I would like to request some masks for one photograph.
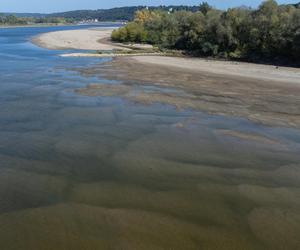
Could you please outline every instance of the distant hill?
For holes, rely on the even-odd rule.
[[[97,19],[100,21],[111,21],[124,20],[129,21],[133,19],[136,11],[142,9],[146,8],[146,6],[133,6],[129,7],[121,7],[109,9],[87,10],[79,10],[63,12],[49,14],[35,13],[0,13],[4,16],[13,15],[20,18],[46,18],[44,17],[51,18],[63,18],[72,19],[76,21],[79,21],[91,19]],[[198,6],[161,6],[155,7],[148,7],[152,10],[158,9],[156,10],[167,10],[171,9],[176,10],[186,10],[194,12],[200,9]]]
[[[54,13],[47,16],[53,17],[57,17],[70,18],[77,20],[90,19],[97,19],[100,21],[106,21],[127,20],[131,21],[134,17],[134,13],[138,10],[146,8],[146,6],[134,6],[130,7],[122,7],[109,9],[89,10],[83,10],[71,11],[59,13]],[[158,7],[150,7],[148,8],[152,10],[156,9],[167,10],[171,9],[176,10],[187,10],[195,12],[200,8],[197,6],[160,6]]]
[[[57,17],[70,18],[77,20],[92,19],[97,19],[100,21],[104,21],[125,20],[131,20],[135,12],[136,11],[143,7],[125,7],[123,8],[116,8],[104,10],[101,9],[97,10],[80,10],[72,11],[57,13],[50,14],[49,16],[53,17]]]
[[[20,18],[42,18],[47,16],[47,14],[35,13],[0,13],[5,16],[13,15]]]
[[[77,21],[85,20],[90,19],[97,19],[100,21],[111,21],[122,20],[131,21],[134,17],[135,11],[146,8],[147,6],[132,6],[130,7],[121,7],[109,9],[87,10],[78,10],[58,13],[48,14],[47,17],[57,17],[73,19]],[[183,5],[177,6],[171,5],[169,6],[156,6],[148,7],[151,10],[167,10],[172,9],[177,11],[181,10],[185,10],[195,12],[199,10],[199,6],[189,6]],[[297,4],[293,4],[295,7],[300,8],[300,2]]]

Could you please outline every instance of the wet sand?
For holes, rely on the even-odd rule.
[[[119,95],[118,87],[122,89],[124,84],[127,86],[125,92],[120,96],[141,103],[163,103],[176,106],[179,110],[189,108],[215,114],[244,117],[252,121],[269,125],[299,128],[300,124],[300,69],[290,68],[281,68],[277,69],[273,66],[269,66],[229,62],[211,61],[204,60],[167,57],[142,56],[129,58],[116,58],[102,67],[94,67],[87,69],[76,69],[84,75],[99,74],[109,79],[122,81],[123,85],[112,86],[90,85],[85,88],[76,90],[82,94],[91,95],[112,96],[115,90],[115,95]],[[145,90],[145,86],[154,86],[161,89],[151,91]]]
[[[132,58],[139,64],[149,65],[156,66],[174,67],[183,70],[191,71],[196,73],[199,72],[208,73],[223,76],[232,76],[241,77],[259,80],[268,82],[295,83],[300,85],[300,68],[282,67],[278,67],[270,65],[266,65],[250,63],[239,62],[229,61],[211,60],[195,58],[165,57],[142,56]]]

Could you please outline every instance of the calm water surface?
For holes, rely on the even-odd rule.
[[[46,250],[150,249],[300,249],[300,131],[295,129],[267,127],[249,122],[243,119],[209,115],[188,110],[180,112],[173,107],[159,104],[145,106],[114,97],[87,97],[76,94],[74,90],[92,83],[116,84],[98,76],[88,77],[81,75],[72,69],[100,65],[103,59],[83,58],[62,58],[58,56],[62,51],[50,51],[36,47],[29,42],[31,37],[43,32],[58,30],[85,28],[77,27],[21,28],[0,30],[0,248],[4,250]]]

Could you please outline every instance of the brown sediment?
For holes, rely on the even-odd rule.
[[[108,208],[81,204],[66,203],[55,206],[44,207],[20,211],[3,216],[0,215],[1,226],[0,229],[0,238],[3,246],[10,246],[6,249],[108,249],[139,249],[143,250],[162,249],[197,249],[200,245],[207,249],[254,249],[259,249],[257,244],[251,242],[248,238],[243,236],[237,229],[231,231],[225,228],[219,230],[214,226],[208,228],[183,221],[170,216],[166,216],[162,214],[144,211],[136,209],[116,208],[112,209]],[[19,224],[17,228],[12,227],[15,223]],[[249,248],[244,247],[248,244]],[[47,247],[44,246],[47,241]],[[235,235],[234,239],[231,235]]]
[[[266,207],[262,207],[253,210],[249,216],[249,223],[251,228],[257,237],[257,238],[266,243],[266,249],[298,249],[300,245],[299,233],[300,229],[300,216],[298,210],[288,209],[283,209]],[[287,243],[290,247],[285,247]]]
[[[194,69],[196,68],[188,69],[185,67],[178,67],[139,62],[135,57],[128,58],[117,58],[108,63],[91,68],[78,70],[85,75],[95,75],[99,74],[108,79],[124,81],[122,82],[132,87],[126,87],[126,93],[121,93],[120,96],[137,102],[153,104],[151,103],[158,102],[173,105],[181,109],[190,108],[211,113],[216,114],[244,117],[252,121],[268,125],[292,127],[296,128],[300,128],[300,84],[292,82],[297,78],[297,72],[293,76],[295,77],[286,82],[275,81],[271,71],[267,71],[269,76],[262,79],[255,78],[258,76],[248,77],[244,77],[228,72],[228,74],[220,73],[216,74]],[[119,95],[119,89],[124,85],[118,85],[114,87],[99,87],[96,85],[92,85],[77,91],[86,95]],[[165,88],[172,88],[180,90],[186,94],[184,95],[175,92],[152,92],[150,93],[143,91],[133,94],[135,89],[134,85],[139,86],[152,85]],[[280,73],[281,78],[288,74],[289,70]],[[243,71],[238,74],[242,75]]]
[[[260,143],[273,145],[280,144],[280,142],[264,136],[252,133],[245,133],[237,131],[220,129],[216,131],[217,132],[227,136],[235,137],[244,140],[251,141]]]
[[[284,249],[297,249],[298,245],[300,195],[299,182],[299,154],[282,152],[281,148],[267,144],[263,151],[258,147],[230,140],[222,145],[219,137],[205,125],[197,124],[198,129],[189,132],[182,129],[178,130],[177,123],[162,126],[164,120],[150,133],[138,133],[138,125],[144,130],[147,124],[151,124],[150,116],[141,113],[128,116],[127,120],[119,120],[111,107],[96,107],[87,109],[83,107],[65,107],[52,117],[56,122],[67,116],[69,121],[76,122],[81,126],[67,126],[62,130],[64,137],[47,135],[52,139],[51,145],[56,153],[49,162],[24,158],[22,153],[19,158],[0,155],[1,162],[0,177],[0,241],[3,249],[29,250],[38,249],[60,250],[67,249],[77,250],[88,249],[199,249],[199,245],[205,249]],[[8,142],[19,145],[23,144],[19,151],[33,150],[39,155],[44,133],[34,131],[22,136],[8,135],[1,134],[1,143],[10,149]],[[182,123],[187,126],[198,121],[187,117]],[[75,161],[65,163],[60,157],[72,156]],[[118,94],[126,94],[131,87],[125,85]],[[86,122],[94,119],[93,125]],[[82,156],[84,163],[79,163]]]
[[[195,108],[197,104],[192,100],[194,96],[186,94],[184,95],[180,95],[175,92],[164,93],[157,91],[147,91],[134,85],[120,85],[98,84],[90,84],[86,88],[78,89],[77,88],[76,92],[84,95],[93,96],[120,96],[130,100],[136,102],[144,104],[150,104],[162,102],[163,103],[173,105],[180,109],[184,107]],[[187,102],[187,98],[191,99]]]

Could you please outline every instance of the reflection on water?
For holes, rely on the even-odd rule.
[[[92,76],[85,77],[66,69],[98,64],[101,59],[84,59],[60,58],[57,51],[47,51],[29,44],[27,39],[35,34],[65,27],[51,28],[32,28],[0,30],[0,105],[0,235],[1,249],[56,249],[245,249],[298,249],[300,245],[299,238],[300,226],[300,132],[294,129],[265,127],[241,119],[209,115],[191,111],[178,111],[172,106],[156,104],[147,106],[130,102],[117,97],[89,97],[78,95],[73,89],[104,80]],[[149,87],[147,91],[158,91]]]

